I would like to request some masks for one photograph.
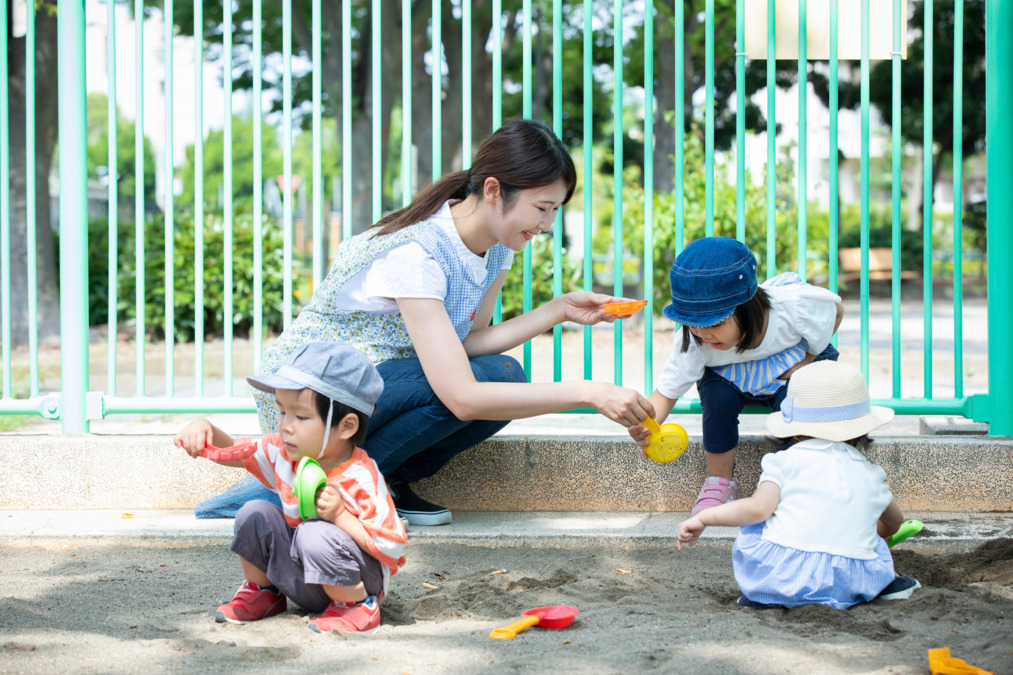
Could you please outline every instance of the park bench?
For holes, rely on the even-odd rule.
[[[891,280],[893,269],[893,253],[891,248],[870,248],[868,258],[869,280]],[[839,249],[839,272],[838,281],[846,284],[852,281],[858,281],[861,277],[861,247]],[[916,270],[900,270],[900,280],[917,280],[922,277]]]

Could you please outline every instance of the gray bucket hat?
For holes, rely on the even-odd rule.
[[[367,415],[371,415],[384,387],[382,378],[373,364],[360,350],[346,343],[338,341],[308,343],[297,348],[273,374],[246,377],[249,385],[259,390],[272,393],[277,389],[298,390],[308,388],[324,396],[342,403]]]

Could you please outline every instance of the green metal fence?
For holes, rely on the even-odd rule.
[[[136,275],[134,349],[136,350],[135,396],[118,396],[117,388],[118,194],[116,180],[108,181],[109,266],[107,391],[91,391],[88,346],[85,2],[59,2],[60,273],[61,337],[60,392],[39,393],[38,331],[28,331],[27,359],[30,371],[28,396],[14,397],[12,391],[10,171],[25,171],[28,194],[36,194],[33,105],[26,105],[26,167],[10,167],[7,3],[0,3],[0,269],[2,269],[3,413],[61,419],[64,432],[88,432],[90,420],[131,412],[253,412],[252,400],[233,391],[233,53],[232,31],[223,31],[224,199],[224,282],[221,288],[205,288],[202,275],[196,274],[194,315],[194,380],[192,397],[177,395],[175,365],[173,97],[191,98],[196,128],[203,129],[203,113],[219,101],[208,101],[201,83],[204,42],[195,51],[194,92],[173,90],[172,47],[176,37],[172,2],[154,8],[164,13],[166,126],[162,233],[145,221],[145,162],[135,161],[135,270],[145,270],[145,241],[161,235],[164,243],[165,392],[147,396],[145,347],[147,340],[144,273]],[[953,414],[990,424],[990,434],[1013,435],[1013,269],[1009,265],[988,265],[988,393],[964,395],[961,199],[955,199],[953,237],[954,387],[951,397],[933,397],[933,277],[932,162],[925,162],[923,287],[923,396],[901,397],[901,64],[903,41],[901,0],[893,0],[892,119],[892,396],[877,401],[903,414]],[[610,35],[612,47],[613,214],[623,214],[624,91],[629,45],[623,34],[639,12],[644,54],[656,54],[655,26],[669,18],[649,0],[640,8],[614,0],[611,24],[602,23],[601,3],[551,1],[549,20],[537,23],[531,0],[505,12],[502,0],[480,5],[491,13],[491,40],[478,46],[491,52],[492,128],[500,126],[505,85],[522,90],[522,116],[533,116],[534,38],[551,52],[552,125],[558,134],[563,128],[562,78],[583,78],[583,185],[590,186],[595,35]],[[384,35],[382,16],[396,4],[378,0],[340,3],[343,32],[330,40],[329,50],[341,50],[341,101],[326,101],[331,110],[340,111],[342,149],[353,147],[352,50],[370,49],[372,220],[412,199],[412,50],[416,48],[409,30]],[[829,142],[829,288],[838,290],[838,0],[829,0],[829,138],[825,141],[807,126],[807,88],[799,86],[796,260],[778,260],[775,251],[777,153],[775,1],[767,4],[766,223],[746,222],[746,78],[745,0],[735,1],[735,237],[744,241],[748,227],[766,230],[766,258],[760,262],[768,277],[793,265],[807,279],[808,232],[806,143]],[[1013,26],[1013,7],[1001,0],[987,0],[988,248],[992,253],[1013,251],[1013,134],[1003,113],[1013,108],[1013,48],[1001,28]],[[654,297],[655,195],[672,192],[674,206],[675,252],[686,243],[684,124],[675,124],[674,183],[656,186],[654,168],[656,58],[643,58],[643,298]],[[472,151],[473,0],[433,4],[427,46],[432,79],[432,179],[456,167],[443,161],[443,13],[459,14],[464,65],[461,156],[466,167]],[[293,2],[282,2],[280,125],[283,149],[283,234],[284,326],[296,311],[293,281]],[[870,0],[861,0],[861,276],[860,276],[860,367],[869,378]],[[263,121],[266,118],[262,77],[253,77],[253,365],[262,356],[264,260]],[[328,253],[318,244],[322,240],[322,0],[311,0],[313,284],[319,283]],[[705,234],[715,233],[715,0],[705,0]],[[204,303],[210,293],[224,296],[224,396],[208,396],[205,391]],[[395,97],[401,110],[400,202],[384,205],[382,97]],[[624,346],[621,321],[613,329],[614,381],[622,385],[624,354],[644,352],[644,391],[652,391],[654,304],[644,314],[644,345]],[[107,2],[109,167],[117,167],[116,64],[130,54],[117,54],[115,4]],[[924,156],[933,156],[933,0],[925,0]],[[681,1],[673,4],[675,120],[684,120],[686,9]],[[205,213],[202,134],[198,132],[194,149],[194,267],[203,270]],[[144,26],[135,21],[135,158],[144,158]],[[954,22],[954,138],[961,136],[963,0],[956,0]],[[584,289],[592,289],[593,201],[590,187],[583,191]],[[582,16],[582,63],[563,62],[563,17]],[[343,237],[352,234],[351,151],[341,152],[341,224]],[[265,69],[262,0],[252,0],[252,41],[248,44],[253,73]],[[35,101],[35,10],[28,2],[25,78],[28,101]],[[520,72],[504,72],[504,18],[523,42]],[[806,10],[816,5],[799,0],[798,82],[809,79]],[[613,217],[614,294],[623,294],[623,217]],[[562,215],[553,231],[553,294],[562,294]],[[523,253],[524,311],[532,307],[532,249]],[[36,314],[36,256],[28,255],[28,315]],[[592,328],[583,328],[583,377],[604,375],[592,372]],[[383,63],[381,45],[401,37],[402,63]],[[553,328],[553,379],[560,380],[562,327]],[[40,225],[28,198],[27,250],[34,250]],[[209,19],[200,0],[193,2],[193,31],[200,37]],[[954,194],[962,194],[962,158],[958,141],[953,156]],[[400,68],[401,92],[384,86],[384,75]],[[224,2],[221,23],[231,27],[235,20],[233,2]],[[412,2],[399,4],[402,26],[412,26]],[[699,412],[699,402],[680,400],[676,412]],[[524,369],[532,371],[531,343],[523,346]],[[145,0],[133,0],[133,17],[145,16]]]

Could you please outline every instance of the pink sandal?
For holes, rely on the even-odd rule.
[[[706,479],[690,515],[694,516],[708,508],[732,501],[738,498],[739,490],[737,482],[733,479],[729,480],[724,478],[711,476]]]

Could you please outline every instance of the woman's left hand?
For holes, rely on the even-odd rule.
[[[614,322],[617,318],[628,318],[629,315],[621,317],[617,317],[604,312],[603,305],[614,302],[632,302],[629,299],[600,294],[587,291],[576,291],[559,296],[563,303],[563,320],[586,325],[593,325],[603,321],[610,323]]]

